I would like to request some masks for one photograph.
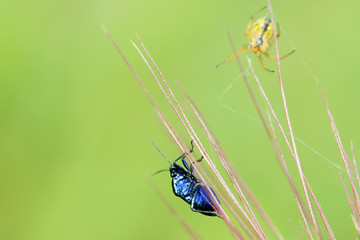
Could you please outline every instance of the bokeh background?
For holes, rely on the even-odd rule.
[[[215,65],[232,53],[226,34],[226,28],[232,35],[238,48],[246,43],[244,32],[251,14],[266,5],[266,1],[188,1],[135,0],[75,1],[14,1],[0,1],[0,190],[0,239],[12,240],[103,239],[188,239],[188,235],[162,203],[147,182],[149,177],[173,205],[184,219],[206,239],[231,239],[232,235],[220,219],[208,217],[190,211],[189,206],[172,194],[169,175],[165,173],[150,177],[155,171],[168,167],[167,163],[151,145],[150,140],[154,141],[168,158],[174,159],[182,153],[171,139],[145,95],[99,26],[104,24],[126,55],[163,111],[186,143],[190,141],[172,112],[141,59],[129,41],[139,34],[180,99],[184,99],[176,84],[183,86],[197,104],[237,169],[286,239],[296,239],[297,235],[291,226],[289,220],[300,230],[300,217],[288,183],[281,171],[269,142],[240,76],[236,63],[231,62],[216,70]],[[280,50],[281,56],[296,47],[296,53],[281,62],[287,100],[295,135],[327,158],[331,163],[299,143],[299,155],[308,178],[338,239],[354,239],[356,233],[350,217],[350,211],[339,175],[344,169],[319,90],[312,74],[318,76],[341,134],[344,145],[350,150],[350,140],[354,141],[355,154],[360,153],[359,66],[359,29],[358,12],[360,2],[355,0],[333,1],[320,1],[301,0],[287,1],[273,0],[272,4],[276,20],[281,25]],[[254,54],[247,52],[240,56],[264,112],[266,107],[250,75],[245,56],[250,58],[281,120],[285,125],[276,73],[264,72]],[[285,152],[291,171],[295,176],[296,170],[289,154]],[[265,59],[268,68],[276,69],[276,61]],[[259,17],[268,15],[265,10]],[[269,52],[275,54],[273,47]]]

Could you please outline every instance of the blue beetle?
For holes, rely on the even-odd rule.
[[[172,163],[169,161],[153,143],[154,146],[161,154],[170,164],[169,170],[172,181],[172,186],[174,194],[182,199],[189,204],[192,211],[201,213],[208,216],[219,216],[215,209],[216,204],[213,199],[207,191],[206,186],[200,179],[196,178],[193,174],[193,166],[189,166],[185,160],[187,153],[184,153]],[[185,168],[175,163],[182,158],[182,162]],[[216,198],[219,205],[220,202],[213,190],[209,187],[212,192]],[[193,152],[194,145],[192,140],[191,145],[193,146],[189,152]],[[161,170],[155,173],[156,174],[167,170]],[[202,160],[202,156],[198,161],[198,162]]]

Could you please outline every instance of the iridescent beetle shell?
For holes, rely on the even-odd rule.
[[[192,211],[198,212],[208,216],[219,216],[216,211],[214,207],[216,205],[213,198],[210,197],[206,190],[206,186],[198,179],[192,174],[192,170],[187,164],[183,157],[183,163],[186,169],[182,167],[174,162],[170,167],[170,175],[172,178],[172,185],[174,194],[182,199],[189,204]],[[216,204],[221,204],[219,200],[211,188],[209,187],[216,199],[218,203]]]

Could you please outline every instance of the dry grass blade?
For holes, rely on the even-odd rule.
[[[276,144],[278,148],[278,151],[280,155],[283,167],[283,169],[285,172],[287,178],[290,185],[299,210],[301,214],[303,221],[306,222],[306,216],[303,207],[303,203],[302,205],[301,199],[291,177],[287,167],[286,164],[285,160],[282,153],[281,148],[279,144],[277,136],[270,116],[268,113],[268,117],[273,134]]]
[[[188,156],[191,165],[206,188],[206,193],[214,200],[216,196],[209,186],[213,188],[222,201],[222,206],[215,200],[214,210],[224,221],[236,238],[244,240],[246,236],[251,239],[269,239],[252,208],[253,205],[276,237],[282,240],[283,238],[279,231],[242,180],[213,133],[198,109],[186,93],[192,111],[190,111],[209,140],[219,159],[236,193],[233,193],[225,180],[213,162],[184,111],[161,71],[139,37],[137,37],[141,47],[130,41],[140,55],[175,114],[180,121],[182,126],[201,154],[211,170],[210,174],[194,161],[192,156]],[[336,239],[323,210],[306,177],[299,156],[286,99],[280,64],[279,47],[276,35],[276,25],[272,24],[277,65],[277,69],[282,102],[287,127],[283,128],[257,76],[249,59],[248,60],[249,66],[270,112],[267,114],[269,123],[264,116],[249,82],[246,74],[237,55],[236,57],[240,71],[249,94],[272,145],[284,173],[289,183],[302,219],[301,226],[309,239],[323,239],[319,223],[316,218],[313,204],[315,204],[327,232],[330,239]],[[318,80],[314,77],[322,96],[336,141],[348,175],[349,183],[345,182],[344,178],[340,174],[351,211],[351,216],[358,234],[360,235],[360,178],[354,154],[353,144],[351,141],[351,150],[352,158],[347,154],[341,141],[340,135],[322,89]],[[182,151],[186,153],[186,148],[174,129],[165,117],[125,56],[103,25],[103,30],[116,49],[150,101],[172,137]],[[301,186],[297,189],[288,169],[274,126],[273,121],[278,128],[295,162]],[[162,201],[193,239],[202,239],[179,215],[150,180],[151,186]],[[271,2],[267,0],[271,21],[275,23]],[[236,219],[243,231],[236,228],[231,219]],[[234,52],[236,52],[230,33],[227,32],[229,40]],[[294,225],[290,222],[300,239],[303,239]],[[214,179],[220,183],[214,186]],[[224,210],[223,205],[229,210]],[[226,213],[230,212],[232,216]],[[243,232],[246,234],[244,238]]]
[[[102,26],[103,30],[106,34],[109,39],[120,54],[127,66],[133,74],[135,78],[147,96],[148,98],[155,108],[159,115],[162,115],[160,111],[142,82],[137,74],[130,64],[127,59],[118,46],[111,36],[105,28],[106,27]],[[175,215],[176,219],[179,221],[182,226],[193,238],[194,239],[202,239],[200,235],[199,235],[183,220],[166,200],[163,196],[154,185],[151,181],[150,184],[154,190],[160,198],[170,211],[171,213]],[[184,148],[178,140],[177,142],[182,150],[184,151]],[[166,122],[165,118],[164,121]],[[176,136],[175,139],[176,141]]]
[[[352,197],[352,201],[349,201],[350,206],[353,211],[353,220],[359,219],[360,211],[360,202],[358,193],[355,184],[350,168],[351,167],[351,163],[347,154],[342,144],[341,140],[340,135],[336,126],[335,121],[332,115],[330,110],[326,99],[322,89],[319,82],[316,80],[317,83],[321,93],[323,100],[325,104],[332,128],[336,141],[342,157],[351,186]],[[354,175],[357,180],[359,186],[357,169],[355,159],[353,155],[354,168],[353,166]],[[348,196],[348,199],[351,199],[343,178],[342,178],[344,185],[346,191]],[[358,226],[359,226],[359,222],[358,221],[355,225],[355,226],[359,234],[360,234]],[[353,149],[352,152],[353,154]]]
[[[300,234],[296,228],[290,220],[289,221],[290,223],[299,237],[301,240],[303,240],[302,236]]]
[[[182,150],[182,151],[186,151],[184,145],[179,139],[174,132],[172,128],[167,121],[155,103],[151,96],[148,92],[144,85],[137,74],[128,61],[125,56],[115,42],[111,36],[103,26],[102,27],[103,29],[106,34],[112,43],[120,54],[126,64],[131,71],[141,87],[155,108],[160,117],[177,143]],[[224,213],[222,209],[222,214],[227,217],[224,220],[235,235],[236,235],[238,239],[244,239],[241,234],[240,234],[227,216],[225,212]]]
[[[333,233],[329,224],[328,223],[327,218],[326,218],[324,213],[320,205],[320,204],[314,194],[305,176],[305,181],[310,193],[311,193],[313,199],[316,204],[317,207],[320,215],[325,226],[327,231],[330,238],[331,239],[335,239],[335,237]]]
[[[358,184],[358,188],[360,189],[360,180],[358,171],[356,162],[355,157],[353,145],[353,142],[351,142],[351,150],[353,162],[354,170],[354,174],[357,180]]]
[[[291,153],[294,158],[295,158],[295,154],[293,152],[289,142],[281,125],[276,115],[275,111],[274,111],[270,102],[267,97],[263,88],[257,76],[251,63],[250,59],[248,59],[249,66],[252,72],[262,94],[269,108],[271,113],[277,124],[282,134],[283,138],[284,138]],[[306,231],[310,233],[309,235],[311,236],[310,229],[309,228],[307,222],[307,215],[304,211],[302,207],[303,205],[302,201],[298,194],[296,189],[292,181],[288,181],[293,189],[293,192],[296,200],[304,222],[306,227]],[[288,176],[289,173],[287,173],[286,166],[282,160],[281,161],[283,167],[284,165],[285,174]],[[281,156],[281,150],[278,150],[278,152]],[[270,120],[271,125],[271,121],[271,117]]]
[[[263,219],[269,227],[272,232],[277,239],[284,239],[279,231],[276,226],[257,200],[256,198],[242,179],[230,160],[226,155],[225,152],[219,142],[216,138],[213,132],[206,122],[205,118],[202,115],[200,111],[191,98],[185,91],[186,90],[182,89],[183,92],[187,98],[191,107],[196,114],[197,119],[198,118],[200,125],[203,129],[205,133],[208,137],[213,146],[214,149],[218,152],[221,157],[222,161],[225,161],[226,166],[223,166],[227,168],[231,171],[230,177],[234,180],[232,180],[233,186],[236,190],[240,199],[242,194],[241,195],[238,191],[242,189],[245,193],[245,194],[249,199]],[[247,212],[250,214],[255,215],[249,206],[251,213]]]
[[[235,177],[235,173],[231,170],[234,169],[227,160],[222,153],[216,143],[210,132],[207,128],[203,120],[200,116],[195,107],[190,103],[191,108],[192,108],[201,124],[207,135],[222,164],[224,168],[240,199],[245,207],[246,210],[248,215],[249,215],[257,229],[261,231],[264,237],[267,239],[267,237],[261,226],[258,221],[247,200]]]
[[[282,78],[281,76],[280,59],[278,47],[277,39],[278,38],[274,37],[275,48],[276,52],[277,59],[278,73],[279,80],[282,99],[287,122],[290,135],[296,162],[302,186],[305,196],[306,201],[313,225],[317,233],[320,234],[311,204],[310,200],[305,184],[304,175],[300,162],[298,155],[291,124],[287,106],[283,84]],[[273,14],[270,0],[268,0],[268,6],[270,14],[271,20],[274,24],[274,18]],[[276,29],[275,25],[273,27],[274,35],[275,37],[276,36]]]
[[[158,73],[161,77],[171,95],[172,99],[177,107],[177,110],[174,105],[166,93],[164,89],[158,80],[151,68],[142,54],[133,42],[134,46],[138,51],[147,65],[165,96],[175,112],[179,119],[191,138],[193,139],[195,144],[199,149],[202,154],[213,172],[224,188],[237,206],[240,210],[245,218],[246,221],[257,236],[261,239],[266,239],[266,235],[262,235],[262,231],[256,225],[247,215],[242,209],[240,205],[226,184],[224,180],[218,171],[205,150],[198,137],[181,107],[172,91],[167,82],[154,61],[146,49],[143,43],[139,40],[144,50],[157,70]],[[228,219],[226,215],[224,215],[226,220]],[[202,178],[200,173],[199,175],[201,179]],[[198,171],[196,167],[194,168]]]
[[[270,218],[266,213],[256,198],[251,192],[240,176],[236,169],[225,153],[219,142],[216,138],[214,133],[209,127],[197,106],[196,106],[191,98],[183,88],[179,85],[178,85],[184,94],[187,98],[190,106],[195,114],[196,118],[198,119],[199,125],[204,131],[220,159],[222,164],[238,195],[245,207],[248,213],[261,231],[262,231],[265,237],[266,235],[258,221],[251,207],[246,199],[245,195],[249,197],[250,201],[255,207],[269,227],[272,232],[277,239],[284,239],[280,232]],[[244,195],[243,191],[246,193]]]
[[[353,202],[348,189],[346,185],[345,181],[341,173],[340,175],[341,179],[346,193],[347,197],[350,207],[351,211],[352,211],[352,215],[354,216],[358,215],[356,213],[356,209]]]
[[[183,126],[188,133],[191,139],[195,140],[194,142],[197,146],[204,157],[210,165],[214,166],[211,161],[206,152],[202,146],[199,139],[196,135],[177,101],[174,95],[171,94],[176,104],[180,110],[181,116],[170,99],[154,73],[151,68],[147,61],[135,44],[133,43],[134,46],[137,50],[143,59],[159,86],[165,96],[180,120]],[[243,239],[242,235],[236,229],[231,222],[229,218],[220,205],[214,207],[219,210],[219,215],[223,218],[232,231],[239,239]],[[209,188],[206,182],[200,172],[195,165],[193,165],[200,178],[205,184],[206,188]],[[144,45],[141,43],[144,49],[148,55],[158,71],[160,71],[150,56]],[[208,189],[209,194],[215,199],[215,197],[210,189]],[[217,176],[222,176],[216,171],[214,172],[220,181],[222,180]],[[172,93],[171,89],[168,87],[168,90]],[[186,120],[186,124],[184,121],[182,117]],[[166,81],[163,77],[163,81],[167,82]],[[225,184],[225,188],[229,188],[226,186]],[[164,77],[161,74],[160,76]]]
[[[241,63],[238,55],[235,57],[242,76],[245,84],[250,95],[252,101],[260,118],[261,122],[264,127],[268,137],[272,142],[272,136],[268,127],[267,126],[266,122],[260,107],[252,89],[249,83],[248,77],[247,76]],[[231,46],[234,54],[235,53],[237,52],[233,40],[229,31],[227,31],[227,35]]]

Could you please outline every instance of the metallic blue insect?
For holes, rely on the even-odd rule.
[[[156,146],[152,143],[154,146],[161,154],[170,164],[169,171],[172,178],[172,186],[174,194],[182,199],[189,204],[192,211],[201,213],[208,216],[219,216],[215,209],[216,204],[213,198],[210,197],[211,193],[208,193],[206,186],[200,179],[196,178],[193,174],[193,166],[189,166],[185,160],[187,153],[184,153],[172,163],[166,158]],[[182,158],[182,162],[185,168],[175,163]],[[219,200],[212,189],[209,187],[212,192],[216,198],[218,204],[221,204]],[[192,147],[189,153],[193,152],[194,145],[192,141],[191,143]],[[155,173],[156,174],[167,170],[166,168],[165,170],[161,170]],[[201,157],[197,162],[201,161],[203,157]]]

